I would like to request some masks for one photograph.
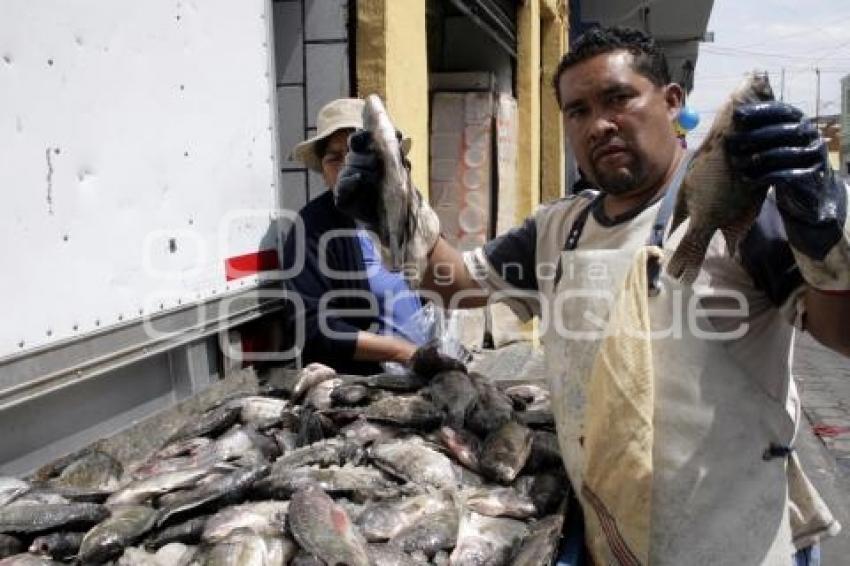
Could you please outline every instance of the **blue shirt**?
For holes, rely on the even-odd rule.
[[[428,341],[430,329],[421,315],[422,304],[417,294],[413,292],[401,274],[388,271],[381,261],[380,253],[365,230],[358,229],[357,233],[361,248],[364,266],[370,290],[377,299],[379,316],[378,317],[379,333],[385,335],[395,335],[400,336],[417,345],[422,345]]]

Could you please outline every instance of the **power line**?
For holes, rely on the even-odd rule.
[[[812,34],[813,30],[819,30],[833,37],[834,37],[828,28],[813,24],[805,29],[795,32],[766,39],[758,42],[736,46],[732,48],[741,49],[745,49],[762,45],[772,42],[786,40],[790,38]],[[850,14],[840,15],[837,19],[832,20],[831,25],[835,26],[840,23],[850,20]]]
[[[815,59],[809,55],[794,55],[783,53],[775,53],[745,50],[718,46],[702,45],[699,51],[725,56],[732,56],[739,57],[742,55],[750,55],[756,57],[765,57],[798,60],[812,61],[816,62],[822,60],[834,62],[843,61],[850,63],[850,57],[824,57],[820,59]]]
[[[829,48],[827,48],[823,51],[831,50],[835,50],[840,49],[845,46],[850,45],[850,40],[849,40],[836,45],[838,46],[833,46]],[[825,59],[827,57],[823,56],[814,63],[816,64],[821,61]]]

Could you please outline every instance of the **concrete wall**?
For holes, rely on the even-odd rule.
[[[305,170],[301,164],[290,160],[290,152],[295,144],[316,133],[315,122],[317,112],[326,103],[336,98],[350,96],[349,42],[348,33],[348,0],[274,0],[274,22],[280,145],[282,154],[282,192],[280,197],[283,208],[297,210],[327,189],[319,175]]]

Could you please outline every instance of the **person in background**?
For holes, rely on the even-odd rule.
[[[321,174],[329,190],[306,205],[298,214],[304,231],[290,230],[283,245],[283,269],[288,270],[294,268],[299,253],[303,253],[303,266],[284,282],[287,291],[298,295],[304,304],[303,312],[295,312],[289,318],[289,325],[302,325],[304,340],[301,363],[320,362],[342,373],[371,375],[382,370],[381,362],[406,362],[417,348],[429,339],[429,329],[423,324],[422,303],[400,274],[390,272],[381,264],[379,252],[364,228],[336,208],[333,191],[348,150],[348,136],[362,126],[363,100],[345,98],[331,101],[318,111],[316,135],[298,144],[293,150],[293,156],[308,168]],[[403,140],[405,151],[409,150],[410,140]]]

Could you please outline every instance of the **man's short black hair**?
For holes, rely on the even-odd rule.
[[[657,86],[665,86],[671,82],[666,57],[651,37],[638,30],[622,27],[612,27],[606,28],[596,27],[590,29],[577,38],[560,62],[553,78],[555,94],[560,106],[560,96],[559,77],[568,69],[594,56],[619,50],[627,50],[634,55],[634,70],[647,78]]]

